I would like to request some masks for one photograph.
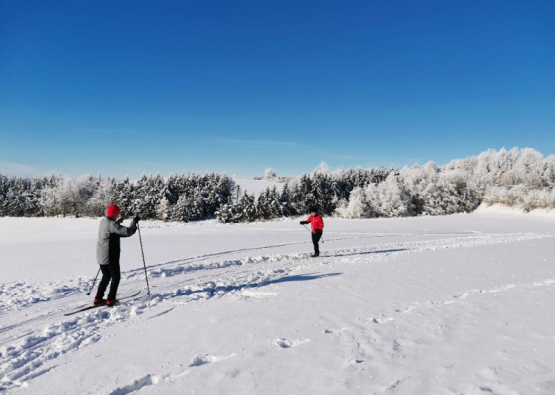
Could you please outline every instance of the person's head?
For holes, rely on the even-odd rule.
[[[310,212],[312,216],[316,216],[318,212],[317,208],[315,207],[311,207],[310,210]]]
[[[107,211],[107,216],[115,220],[119,217],[120,211],[119,207],[116,205],[112,204],[108,206]]]

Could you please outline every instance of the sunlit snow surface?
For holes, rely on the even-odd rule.
[[[242,178],[232,177],[233,180],[236,186],[238,186],[240,190],[239,193],[240,196],[246,192],[250,195],[257,197],[268,188],[271,189],[275,187],[278,191],[281,191],[283,187],[283,183],[278,182],[274,182],[262,180],[257,180]]]
[[[152,296],[148,298],[138,235],[122,241],[122,279],[119,295],[124,296],[142,290],[143,296],[112,309],[102,308],[65,318],[62,314],[92,302],[87,293],[98,268],[95,262],[97,219],[44,219],[0,218],[0,392],[19,394],[498,394],[555,394],[555,221],[549,218],[481,213],[440,217],[364,220],[326,220],[322,257],[308,258],[311,251],[310,234],[295,220],[237,225],[220,225],[209,221],[196,224],[142,223],[141,231]]]

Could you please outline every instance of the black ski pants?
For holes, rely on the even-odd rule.
[[[102,278],[99,284],[98,290],[96,295],[96,299],[102,299],[111,280],[111,284],[109,293],[107,299],[109,301],[115,301],[121,275],[119,262],[117,262],[104,265],[99,265],[102,272]]]
[[[314,245],[314,250],[315,254],[319,255],[319,244],[318,246],[319,241],[322,236],[322,232],[315,232],[317,233],[312,233],[312,241]]]

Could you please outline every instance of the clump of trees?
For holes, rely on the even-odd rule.
[[[555,208],[555,156],[545,157],[531,148],[514,149],[488,150],[479,155],[453,161],[444,166],[437,166],[432,162],[405,168],[350,169],[331,172],[323,162],[314,172],[297,177],[277,177],[272,169],[266,170],[265,179],[283,181],[282,189],[268,188],[257,197],[236,187],[231,178],[224,174],[180,174],[164,178],[159,175],[144,175],[138,180],[95,177],[88,175],[74,179],[58,176],[25,178],[0,175],[0,216],[48,216],[65,215],[98,217],[103,215],[107,205],[114,203],[121,207],[123,216],[128,217],[138,213],[144,218],[186,222],[216,217],[223,223],[247,222],[303,215],[314,205],[325,216],[333,215],[346,218],[361,218],[451,214],[471,211],[481,203],[492,204],[498,203],[528,211],[537,208]]]
[[[502,149],[498,151],[491,149],[476,156],[455,160],[444,166],[438,167],[432,161],[422,166],[405,167],[398,172],[391,172],[384,182],[370,184],[363,188],[353,190],[348,200],[343,202],[337,210],[337,215],[348,218],[405,216],[418,215],[438,215],[465,212],[470,212],[481,203],[492,204],[498,203],[528,211],[538,208],[555,208],[555,156],[544,157],[540,152],[530,148],[520,149],[514,148],[510,150]]]
[[[120,208],[123,217],[130,217],[138,213],[145,219],[154,219],[188,221],[213,217],[219,207],[227,202],[233,189],[233,182],[227,175],[213,174],[184,174],[171,176],[165,179],[159,175],[144,175],[138,180],[132,181],[128,178],[119,181],[114,178],[105,178],[87,175],[74,179],[60,176],[36,177],[29,179],[18,177],[8,177],[0,174],[0,216],[28,216],[26,217],[69,215],[77,217],[84,216],[97,217],[105,215],[106,207],[110,204],[117,204]]]
[[[276,188],[268,188],[257,197],[245,191],[239,199],[231,200],[217,211],[217,215],[221,222],[248,222],[258,220],[266,220],[285,217],[304,215],[308,212],[310,207],[318,207],[320,214],[328,216],[333,215],[336,210],[342,202],[348,200],[350,195],[354,188],[363,188],[373,183],[379,183],[385,180],[388,174],[395,170],[382,168],[378,169],[354,169],[342,170],[329,174],[327,168],[321,165],[312,173],[303,175],[299,177],[286,178],[281,191]]]

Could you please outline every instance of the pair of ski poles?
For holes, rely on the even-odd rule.
[[[139,236],[140,243],[141,249],[144,268],[147,287],[147,295],[150,295],[150,290],[148,280],[146,265],[141,235],[139,223],[136,223]],[[90,291],[86,294],[89,295],[91,293],[94,287],[98,277],[101,270],[100,267],[91,287]]]

